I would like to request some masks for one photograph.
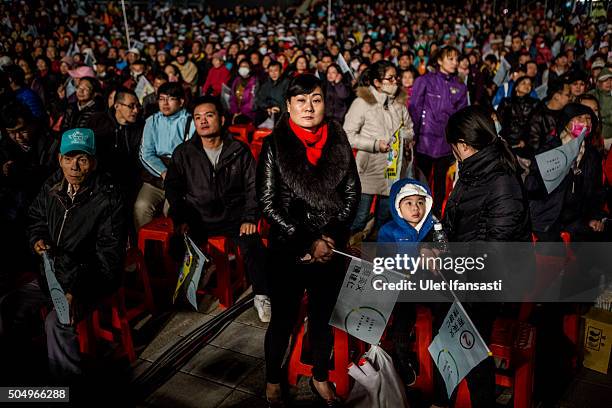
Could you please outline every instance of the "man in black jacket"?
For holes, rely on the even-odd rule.
[[[120,88],[116,93],[114,99],[114,106],[108,111],[94,114],[89,120],[88,127],[92,129],[96,137],[96,158],[99,172],[109,172],[113,182],[119,185],[122,193],[129,219],[132,219],[131,211],[141,186],[140,174],[142,168],[138,158],[144,123],[140,117],[141,106],[135,93],[127,88]],[[131,235],[135,236],[135,230]]]
[[[91,129],[77,128],[65,132],[62,137],[59,159],[61,170],[47,180],[30,208],[28,230],[31,248],[40,255],[46,252],[53,261],[57,280],[64,292],[70,309],[70,324],[61,324],[55,309],[51,310],[46,317],[45,325],[50,373],[57,382],[73,382],[82,372],[81,358],[75,325],[104,298],[119,288],[125,248],[125,219],[121,195],[118,188],[96,171],[94,134]],[[41,305],[51,306],[48,296],[47,284],[33,281],[5,297],[2,303],[2,324],[0,334],[10,333],[9,338],[13,340],[23,334],[31,318],[38,312]]]
[[[169,214],[173,219],[178,235],[189,233],[196,243],[204,243],[208,237],[215,235],[225,235],[237,244],[245,261],[247,272],[253,285],[253,290],[256,295],[255,305],[261,321],[269,321],[270,309],[265,278],[263,274],[263,248],[257,229],[259,214],[255,185],[255,161],[248,147],[243,143],[226,136],[222,131],[224,120],[221,104],[218,98],[206,96],[194,101],[193,120],[196,130],[192,138],[178,146],[173,153],[165,181],[166,196],[170,206]]]
[[[43,183],[57,167],[57,154],[58,144],[48,132],[43,123],[35,119],[28,108],[14,99],[0,111],[0,127],[6,136],[0,140],[0,224],[3,232],[0,236],[0,257],[4,259],[0,274],[0,295],[8,288],[19,273],[31,269],[31,259],[25,232],[27,221],[27,210]]]

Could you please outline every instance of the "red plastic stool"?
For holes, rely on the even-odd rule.
[[[418,360],[418,375],[414,387],[420,390],[427,395],[433,395],[433,361],[429,353],[428,348],[432,341],[432,315],[430,309],[421,305],[417,305],[416,310],[415,335],[416,335],[415,348]]]
[[[156,241],[161,242],[164,262],[166,273],[170,273],[173,269],[173,262],[169,255],[169,249],[170,239],[174,231],[173,223],[171,219],[166,217],[161,217],[155,219],[149,223],[140,228],[138,232],[138,248],[143,255],[145,254],[146,241]]]
[[[336,393],[343,398],[347,398],[349,391],[349,380],[348,367],[351,362],[349,359],[349,345],[348,343],[349,337],[347,333],[339,329],[333,328],[334,336],[333,357],[334,355],[334,369],[329,371],[329,381],[335,383],[336,389]],[[312,366],[301,362],[301,358],[304,332],[304,324],[302,324],[296,338],[295,345],[291,353],[289,362],[288,379],[289,384],[296,386],[299,376],[312,376]]]
[[[199,290],[198,294],[209,292],[214,296],[218,298],[221,306],[225,308],[231,307],[234,303],[234,293],[238,290],[246,290],[247,284],[243,259],[240,254],[239,248],[233,244],[231,240],[223,236],[209,237],[205,252],[211,256],[216,268],[216,285],[208,290]],[[235,267],[232,268],[231,260],[235,260]]]
[[[503,387],[513,388],[514,408],[531,408],[535,363],[535,348],[536,332],[534,327],[526,323],[508,319],[497,319],[494,323],[490,348],[494,357],[500,359],[505,369],[514,369],[514,375],[510,376],[502,373],[495,373],[496,384]],[[467,408],[471,407],[469,392],[466,381],[464,379],[458,388],[455,408]]]
[[[140,291],[126,288],[125,291],[127,297],[139,299],[139,303],[127,310],[127,319],[130,321],[142,313],[147,312],[151,314],[155,314],[155,309],[153,296],[148,271],[142,254],[140,250],[136,248],[131,248],[127,253],[125,264],[126,266],[136,264],[136,270],[142,286],[142,292]]]
[[[251,151],[256,161],[258,161],[259,156],[262,148],[264,138],[271,134],[272,130],[263,128],[257,130],[253,133],[253,137],[252,141],[250,145]]]
[[[260,236],[265,247],[268,247],[269,239],[268,240],[269,234],[270,226],[264,218],[261,218],[258,223],[257,229],[258,233]]]
[[[130,362],[134,362],[136,358],[133,342],[125,305],[125,300],[124,289],[122,286],[117,292],[106,299],[103,306],[110,306],[111,314],[111,327],[107,329],[101,327],[100,322],[100,308],[94,310],[88,318],[82,320],[77,326],[77,331],[81,353],[86,354],[95,354],[95,344],[97,339],[101,339],[110,342],[116,342],[116,332],[118,332],[119,338],[123,353],[127,356]]]

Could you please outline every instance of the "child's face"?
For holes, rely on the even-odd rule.
[[[411,226],[416,227],[426,214],[426,200],[424,196],[413,195],[403,198],[400,203],[400,213],[403,219],[407,221]]]

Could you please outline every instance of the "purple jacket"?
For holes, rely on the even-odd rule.
[[[438,72],[433,72],[417,78],[414,84],[409,110],[413,123],[415,137],[417,141],[417,152],[436,158],[442,157],[451,154],[451,149],[445,138],[445,129],[450,116],[468,104],[466,86],[455,76],[451,76]]]
[[[241,103],[239,107],[236,92],[242,78],[238,76],[233,82],[231,89],[230,100],[229,102],[231,114],[242,114],[253,120],[255,119],[255,113],[253,109],[255,87],[257,82],[256,76],[252,75],[248,80],[244,89]]]

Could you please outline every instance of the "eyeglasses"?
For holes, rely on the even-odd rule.
[[[160,96],[159,98],[158,96],[158,101],[161,102],[165,103],[166,102],[175,102],[179,100],[179,98],[175,97],[164,97]]]
[[[386,80],[390,82],[396,82],[400,79],[398,77],[394,76],[390,76],[388,77],[383,77],[383,80]]]
[[[126,104],[119,102],[118,103],[118,104],[126,107],[130,110],[138,110],[142,107],[139,104],[135,103],[130,104]]]

